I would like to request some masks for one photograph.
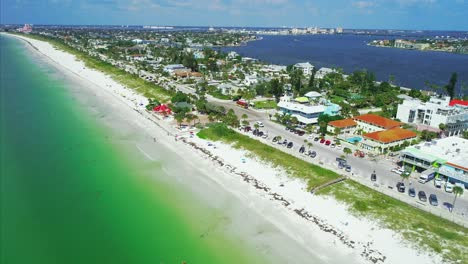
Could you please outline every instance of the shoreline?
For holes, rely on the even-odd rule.
[[[263,163],[249,157],[247,153],[217,142],[220,148],[206,149],[206,141],[196,138],[187,138],[174,142],[172,134],[181,134],[169,124],[170,120],[162,120],[137,105],[147,99],[121,86],[102,73],[82,67],[79,62],[71,60],[56,60],[65,55],[60,51],[51,48],[50,44],[17,36],[13,36],[28,42],[31,47],[60,67],[79,78],[85,79],[105,91],[116,100],[129,106],[129,110],[140,116],[139,122],[149,122],[167,131],[158,134],[158,140],[175,152],[187,151],[192,154],[189,158],[196,160],[205,160],[205,164],[211,159],[212,166],[224,177],[218,178],[216,174],[211,176],[212,180],[217,181],[222,187],[231,181],[239,182],[250,190],[248,194],[250,199],[267,200],[272,207],[264,210],[277,210],[283,214],[285,218],[269,219],[291,237],[307,248],[309,236],[320,243],[322,250],[345,252],[346,257],[355,259],[357,263],[399,263],[403,261],[414,261],[418,263],[433,263],[441,260],[407,247],[397,234],[389,230],[379,229],[378,224],[354,217],[346,211],[346,207],[331,199],[313,196],[304,191],[304,184],[297,180],[289,179],[285,172],[278,171]],[[296,223],[296,227],[286,227],[281,225],[284,219]],[[241,163],[241,157],[247,157],[247,163]],[[255,207],[256,201],[245,199]],[[335,257],[331,251],[325,259]],[[228,187],[224,187],[226,192],[234,192]],[[284,183],[284,187],[278,187],[280,183]],[[197,149],[198,154],[194,153],[193,148]],[[164,142],[160,139],[169,139]],[[172,135],[164,135],[171,132]],[[289,230],[293,228],[296,232]]]

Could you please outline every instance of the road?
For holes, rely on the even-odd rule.
[[[369,158],[371,157],[360,158],[350,155],[345,159],[352,168],[351,172],[347,172],[338,168],[336,158],[344,154],[342,149],[329,147],[309,139],[306,135],[300,136],[287,131],[285,127],[270,120],[269,114],[273,114],[272,110],[268,111],[249,109],[245,109],[237,106],[235,102],[231,101],[221,100],[207,95],[207,100],[212,103],[223,106],[227,109],[232,108],[239,117],[246,113],[249,118],[247,120],[252,124],[257,121],[261,121],[265,126],[260,129],[268,134],[268,138],[264,139],[256,138],[263,142],[315,164],[335,171],[343,175],[350,176],[355,180],[376,190],[408,203],[414,206],[440,216],[444,215],[449,218],[453,215],[468,224],[468,195],[466,189],[464,195],[458,197],[452,214],[442,205],[446,202],[452,204],[454,199],[454,194],[445,192],[443,189],[437,189],[434,185],[432,181],[425,184],[421,184],[416,180],[420,177],[418,173],[412,173],[411,177],[406,183],[407,188],[405,193],[399,193],[396,189],[396,183],[402,180],[398,174],[391,172],[391,169],[397,167],[397,158],[386,157]],[[430,194],[436,194],[439,206],[433,206],[426,202],[422,202],[416,197],[410,197],[407,192],[409,184],[416,189],[416,193],[423,190],[426,194],[428,198]],[[317,157],[313,159],[297,152],[301,146],[305,145],[304,140],[313,143],[312,149],[317,152]],[[292,150],[272,142],[273,136],[280,136],[285,139],[294,143]],[[194,90],[184,85],[178,85],[177,88],[184,92],[194,94]],[[370,174],[375,170],[377,177],[377,181],[373,183],[370,179]],[[354,146],[349,143],[349,147],[354,150]],[[333,138],[327,136],[327,139],[333,140]],[[254,137],[250,132],[249,136]]]

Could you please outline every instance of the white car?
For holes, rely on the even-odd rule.
[[[436,188],[441,188],[442,184],[442,180],[438,178],[435,178],[434,180],[434,184]]]
[[[264,127],[264,125],[261,121],[257,121],[256,124],[260,127]]]
[[[453,184],[452,184],[449,182],[447,182],[445,186],[445,190],[446,192],[451,193],[453,192]]]
[[[393,172],[399,175],[400,175],[405,171],[403,169],[399,168],[395,168],[390,171]]]

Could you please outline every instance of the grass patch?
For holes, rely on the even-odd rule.
[[[254,103],[254,107],[258,109],[275,109],[277,106],[277,102],[276,104],[275,100],[266,100],[262,101],[255,101]]]
[[[348,180],[320,190],[317,195],[328,195],[348,205],[352,213],[359,217],[364,217],[378,221],[383,226],[397,232],[415,247],[441,254],[449,262],[468,263],[468,229],[437,216],[411,206],[405,203],[376,191],[351,180]],[[306,162],[302,160],[228,128],[223,124],[214,124],[202,130],[197,134],[200,138],[232,144],[236,148],[245,149],[265,161],[286,169],[290,175],[306,180],[310,188],[339,177],[337,173]]]
[[[60,40],[39,35],[35,35],[31,34],[27,35],[21,34],[16,34],[18,35],[33,39],[47,42],[51,44],[56,48],[76,56],[76,58],[84,62],[87,67],[100,71],[110,76],[114,80],[127,87],[132,89],[148,98],[154,98],[161,102],[167,102],[172,96],[172,92],[165,89],[153,83],[144,80],[133,74],[128,73],[112,65],[97,58],[75,49],[69,46],[64,42]]]
[[[213,91],[209,93],[212,96],[218,99],[226,100],[230,100],[233,98],[229,95],[226,95],[222,93],[220,92],[222,91],[217,90],[215,91]]]
[[[340,175],[334,172],[309,163],[291,155],[249,137],[241,134],[229,128],[224,124],[218,123],[202,130],[197,135],[201,138],[216,141],[222,141],[231,144],[236,148],[244,149],[250,152],[262,160],[273,164],[273,166],[278,166],[286,170],[291,175],[306,180],[309,188],[313,188],[340,177]]]
[[[363,216],[377,220],[386,227],[396,231],[402,235],[405,239],[422,248],[442,254],[444,258],[453,262],[461,260],[461,263],[468,263],[468,254],[462,254],[467,252],[468,248],[468,230],[461,226],[427,212],[413,207],[405,203],[373,190],[354,181],[346,181],[323,189],[318,192],[318,195],[329,195],[349,205],[351,212],[359,216]]]

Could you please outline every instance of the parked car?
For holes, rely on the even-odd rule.
[[[322,138],[321,140],[320,138],[320,142],[322,145],[325,141],[326,140]]]
[[[449,182],[447,182],[445,186],[445,190],[446,192],[451,193],[453,192],[453,184],[452,184]]]
[[[346,163],[348,162],[344,159],[339,157],[336,157],[336,161],[339,163],[347,164]]]
[[[281,138],[279,136],[275,136],[274,138],[273,136],[272,142],[276,142]]]
[[[292,148],[293,146],[293,142],[289,142],[287,145],[287,148]]]
[[[342,145],[338,145],[336,146],[338,150],[341,150],[342,149]]]
[[[412,187],[410,189],[409,187],[408,194],[410,197],[415,197],[416,195],[415,189]]]
[[[398,191],[402,193],[406,192],[405,191],[405,186],[403,182],[398,182],[396,186]]]
[[[261,121],[257,121],[256,124],[260,127],[264,127],[264,125]]]
[[[309,150],[309,155],[310,157],[315,158],[317,154],[316,155],[316,151],[312,151],[311,153]]]
[[[336,144],[332,143],[331,146],[331,148],[335,148],[336,146]]]
[[[319,137],[315,137],[314,139],[314,143],[315,142],[319,141],[320,138]]]
[[[434,194],[430,194],[429,199],[429,203],[434,206],[437,206],[438,204],[438,200],[436,195]]]
[[[420,201],[425,202],[427,201],[427,197],[424,191],[419,191],[418,193],[418,197]]]
[[[399,175],[400,175],[405,171],[401,168],[395,168],[390,171],[393,172]]]
[[[326,140],[325,145],[328,146],[332,143],[331,142],[330,140]]]
[[[442,180],[439,178],[435,178],[434,180],[434,184],[436,188],[441,188],[442,184]]]
[[[345,171],[346,170],[347,172],[351,172],[351,166],[350,165],[346,165]]]
[[[305,146],[301,146],[299,150],[299,153],[304,153],[305,151]]]
[[[303,136],[305,133],[305,131],[299,130],[297,134],[300,136]]]

